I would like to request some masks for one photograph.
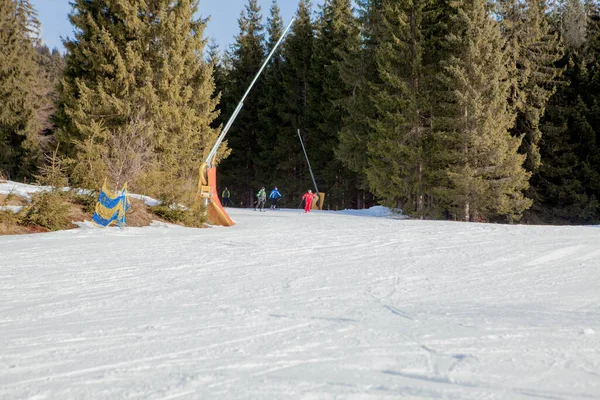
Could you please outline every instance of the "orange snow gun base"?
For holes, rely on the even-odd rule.
[[[217,190],[216,179],[216,167],[208,168],[207,164],[203,163],[200,168],[200,172],[198,192],[200,197],[204,200],[207,210],[207,217],[210,224],[224,226],[231,226],[235,224],[233,220],[229,216],[224,209],[220,201]]]

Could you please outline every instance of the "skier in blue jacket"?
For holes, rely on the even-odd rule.
[[[277,203],[278,201],[282,196],[278,190],[278,189],[276,186],[271,192],[269,196],[270,201],[271,199],[271,204],[270,208],[273,209],[277,209]]]

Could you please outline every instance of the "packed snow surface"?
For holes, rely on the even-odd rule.
[[[83,229],[35,235],[0,237],[0,399],[500,399],[600,399],[600,316],[600,227],[515,226],[424,221],[390,218],[381,208],[361,213],[312,212],[306,215],[294,210],[258,212],[228,208],[237,225],[230,228],[190,229],[160,223],[148,228],[96,229],[82,223]]]

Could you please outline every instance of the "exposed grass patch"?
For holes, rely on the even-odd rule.
[[[152,221],[157,219],[156,215],[152,212],[150,208],[142,200],[136,199],[129,197],[130,204],[130,208],[126,214],[126,226],[135,227],[140,227],[149,226],[152,222]]]
[[[5,206],[24,206],[28,204],[29,203],[27,199],[20,196],[13,194],[4,195],[6,194],[0,194],[0,205]]]

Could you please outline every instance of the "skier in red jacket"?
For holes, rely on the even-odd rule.
[[[305,204],[304,212],[306,213],[310,212],[311,207],[313,199],[319,198],[318,197],[318,196],[314,194],[313,194],[311,190],[307,190],[309,191],[303,195],[302,199],[304,200]]]

